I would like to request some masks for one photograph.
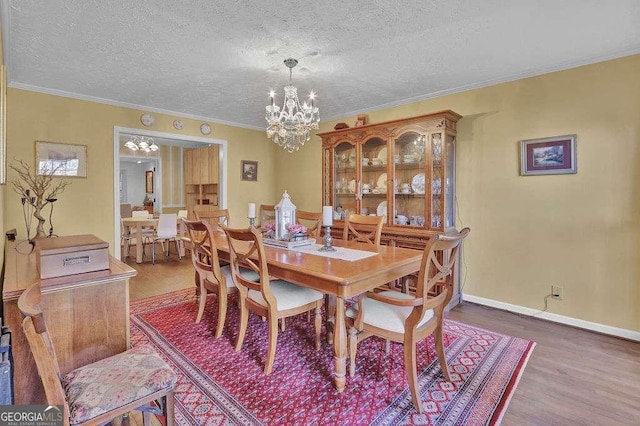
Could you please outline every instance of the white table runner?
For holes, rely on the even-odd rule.
[[[379,253],[373,252],[341,247],[334,247],[337,251],[318,251],[322,244],[314,244],[310,245],[302,246],[290,249],[290,250],[315,255],[348,261],[352,262],[374,256],[375,256]]]

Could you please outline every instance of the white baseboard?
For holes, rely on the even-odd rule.
[[[463,294],[462,300],[478,304],[508,311],[520,314],[529,315],[533,315],[537,318],[585,329],[636,341],[640,341],[640,332],[610,326],[547,312],[541,312],[537,310],[484,298],[471,295]]]

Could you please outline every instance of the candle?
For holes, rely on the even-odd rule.
[[[250,218],[255,218],[256,216],[256,207],[255,203],[250,203],[248,204],[247,217]]]
[[[331,206],[323,206],[322,214],[323,220],[323,226],[332,226],[333,220],[333,207]]]

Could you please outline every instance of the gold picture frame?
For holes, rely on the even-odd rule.
[[[82,145],[40,141],[36,141],[36,169],[38,176],[47,173],[56,176],[87,178],[87,145]]]

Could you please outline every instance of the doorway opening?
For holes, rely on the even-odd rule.
[[[184,162],[182,154],[184,148],[200,148],[214,144],[219,146],[219,168],[218,203],[220,210],[227,207],[227,141],[216,139],[168,133],[134,128],[114,127],[114,237],[114,257],[121,259],[120,234],[120,204],[124,202],[134,205],[147,204],[147,210],[152,208],[155,213],[160,213],[167,209],[183,207],[185,203],[184,190]],[[161,149],[153,155],[138,154],[131,151],[123,145],[133,136],[151,137]],[[158,152],[168,152],[171,160],[162,157]],[[166,188],[171,193],[167,194],[161,188]],[[136,176],[146,176],[139,180]],[[163,174],[163,164],[166,170]]]

